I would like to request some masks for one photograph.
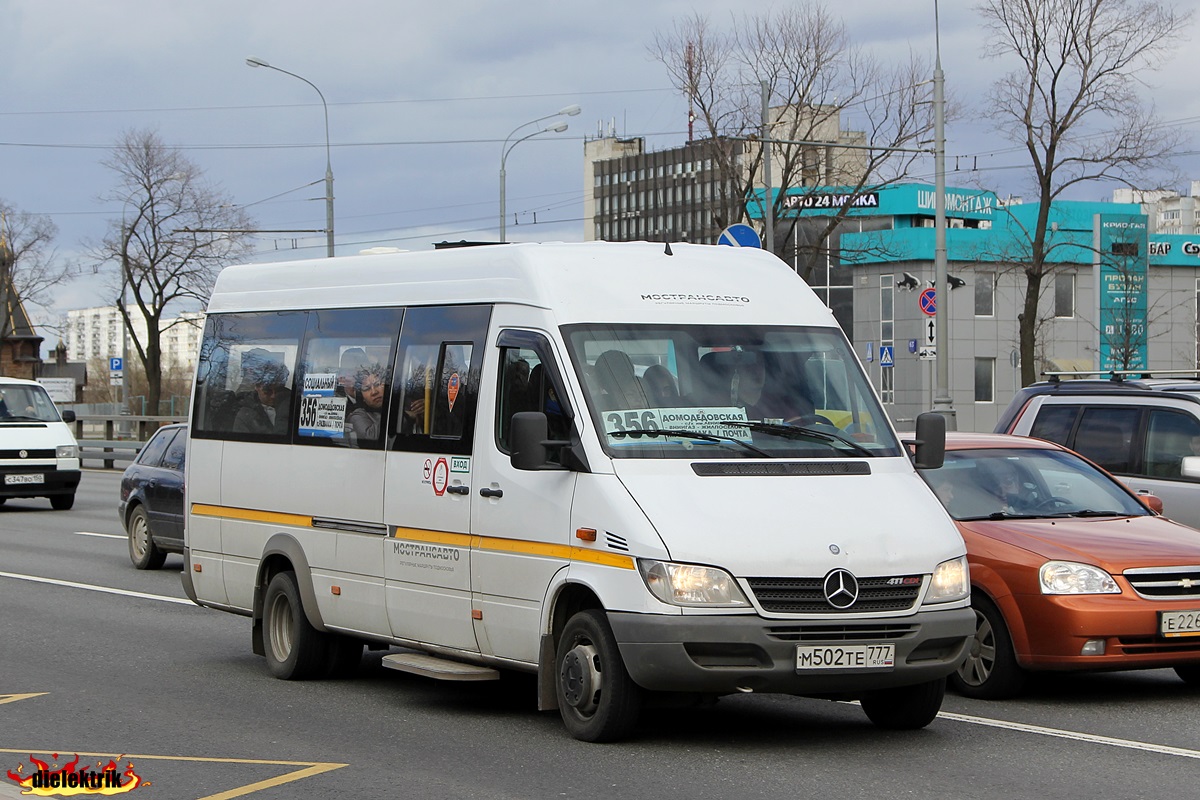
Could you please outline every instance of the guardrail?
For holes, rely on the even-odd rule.
[[[117,415],[79,415],[72,424],[76,439],[80,447],[81,461],[100,461],[105,469],[115,469],[118,462],[131,462],[148,439],[163,425],[187,421],[186,417]]]

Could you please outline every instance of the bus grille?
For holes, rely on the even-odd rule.
[[[830,614],[899,611],[912,609],[920,593],[921,585],[919,581],[911,585],[896,585],[898,578],[886,577],[858,578],[859,590],[858,599],[849,607],[840,609],[829,604],[824,595],[824,577],[810,578],[748,578],[747,582],[762,608],[767,612],[797,614]],[[901,579],[914,576],[897,576]]]

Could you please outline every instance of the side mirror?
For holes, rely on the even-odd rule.
[[[944,463],[946,432],[946,418],[941,414],[930,412],[919,414],[916,420],[916,433],[914,461],[916,469],[937,469],[942,467]]]
[[[548,422],[545,413],[536,411],[516,412],[511,419],[510,438],[512,448],[510,463],[516,469],[526,471],[534,471],[542,469],[547,461],[547,451],[545,443],[548,437]]]
[[[1200,479],[1200,456],[1187,456],[1181,459],[1181,473],[1183,477],[1196,479]]]
[[[1157,514],[1162,515],[1164,508],[1162,499],[1157,496],[1152,494],[1148,492],[1138,492],[1137,497],[1146,507]]]
[[[61,418],[64,423],[72,423],[76,421],[76,415],[74,411],[69,409],[61,411]]]

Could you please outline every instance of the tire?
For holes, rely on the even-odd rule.
[[[1179,678],[1193,688],[1200,688],[1200,665],[1186,665],[1174,667]]]
[[[163,564],[167,555],[154,544],[144,506],[138,505],[130,514],[127,525],[128,548],[131,561],[138,570],[158,570]]]
[[[54,510],[70,510],[73,506],[76,494],[72,493],[71,494],[55,495],[49,497],[51,505]]]
[[[363,644],[361,640],[339,635],[327,635],[327,646],[328,654],[324,671],[325,677],[334,678],[349,678],[354,677],[362,660]]]
[[[275,677],[285,680],[303,680],[324,675],[330,659],[328,638],[309,623],[302,606],[295,573],[289,570],[277,573],[269,582],[264,599],[263,622],[264,649],[269,669]]]
[[[941,707],[945,692],[945,678],[925,683],[876,691],[861,698],[862,708],[872,723],[881,728],[891,730],[913,730],[923,728],[935,719]]]
[[[1016,695],[1023,689],[1027,676],[1016,660],[1010,633],[1001,613],[991,601],[977,595],[972,604],[976,615],[976,633],[970,645],[968,658],[950,678],[951,683],[956,692],[967,697],[992,700],[1008,698]]]
[[[559,640],[555,663],[556,689],[560,713],[568,732],[576,739],[589,742],[607,742],[619,740],[631,733],[637,722],[641,707],[642,692],[629,676],[604,612],[592,609],[578,612],[568,621]]]

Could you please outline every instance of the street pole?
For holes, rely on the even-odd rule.
[[[324,114],[326,153],[327,158],[325,178],[326,231],[327,245],[327,257],[334,258],[334,208],[333,175],[331,167],[331,151],[328,107],[322,91],[313,83],[304,77],[273,65],[258,57],[248,57],[245,61],[248,66],[255,67],[263,67],[274,70],[298,79],[307,84],[316,91],[322,103]]]
[[[764,193],[765,197],[763,206],[764,222],[764,237],[765,249],[771,253],[775,253],[774,238],[771,157],[769,109],[769,89],[767,80],[761,81],[762,131],[761,135],[763,158],[763,181],[765,189]]]
[[[932,410],[946,418],[946,430],[956,431],[956,415],[949,392],[949,356],[948,349],[950,338],[947,322],[949,295],[946,237],[945,182],[945,138],[944,125],[945,119],[944,78],[940,58],[940,39],[937,0],[935,0],[935,62],[933,83],[934,89],[935,139],[935,319],[939,339],[935,360],[936,384]]]
[[[554,114],[543,116],[517,126],[505,139],[502,145],[502,154],[499,175],[499,187],[500,191],[499,204],[500,211],[499,228],[499,238],[501,243],[506,243],[506,160],[509,153],[516,145],[525,140],[544,133],[561,132],[566,130],[568,126],[565,122],[550,126],[527,135],[513,142],[510,147],[509,142],[516,133],[527,126],[562,116],[575,116],[581,113],[580,105],[573,104],[565,107]]]

